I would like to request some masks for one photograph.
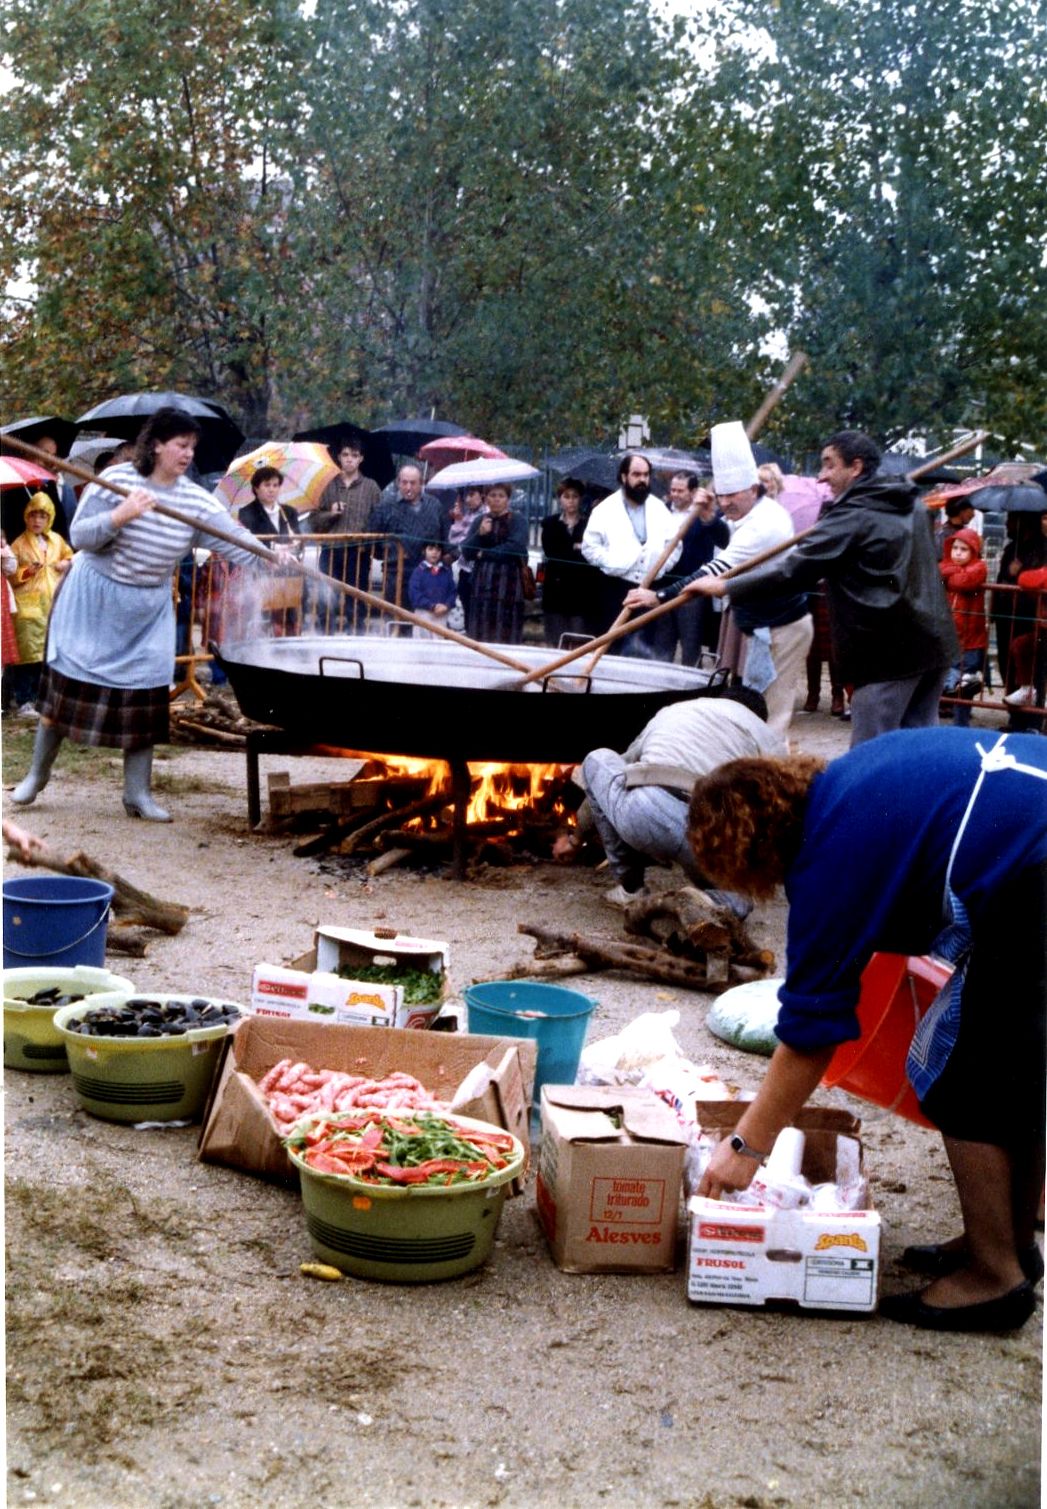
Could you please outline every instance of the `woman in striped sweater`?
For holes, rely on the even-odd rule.
[[[124,750],[124,805],[127,815],[153,821],[170,822],[170,814],[153,800],[150,790],[153,747],[169,738],[169,684],[176,651],[171,575],[186,552],[198,545],[213,549],[237,565],[256,565],[254,551],[223,542],[155,511],[157,501],[239,533],[255,547],[253,536],[232,523],[221,503],[186,477],[200,430],[194,419],[175,408],[163,408],[149,418],[138,437],[133,461],[107,469],[102,478],[130,489],[113,507],[114,495],[105,486],[89,485],[83,494],[70,533],[77,553],[53,605],[38,709],[40,716],[30,772],[10,796],[16,805],[30,805],[46,784],[62,739]]]

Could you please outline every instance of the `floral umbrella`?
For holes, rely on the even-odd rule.
[[[234,460],[216,487],[215,494],[234,511],[253,501],[251,479],[260,467],[271,466],[280,471],[284,479],[279,496],[280,503],[306,513],[317,508],[324,489],[340,473],[326,446],[315,442],[268,441],[249,453]]]

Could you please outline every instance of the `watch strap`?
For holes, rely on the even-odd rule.
[[[751,1147],[740,1134],[736,1133],[730,1137],[730,1145],[733,1151],[741,1155],[759,1162],[763,1162],[768,1157],[769,1153],[757,1150]]]

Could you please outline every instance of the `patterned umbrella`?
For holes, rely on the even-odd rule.
[[[44,483],[56,481],[55,475],[33,462],[4,454],[0,459],[0,489],[15,487],[32,488]]]
[[[509,459],[504,451],[477,437],[464,435],[455,437],[436,439],[425,444],[418,450],[418,458],[427,462],[434,474],[449,465],[479,459]]]
[[[236,458],[216,487],[215,494],[234,511],[252,501],[251,479],[260,467],[272,466],[282,473],[284,480],[279,497],[280,503],[306,512],[315,509],[327,484],[340,474],[326,446],[313,442],[268,441],[246,455]]]

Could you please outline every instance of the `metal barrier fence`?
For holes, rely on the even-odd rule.
[[[217,555],[201,550],[184,559],[174,580],[176,615],[176,662],[172,699],[188,692],[203,701],[207,693],[198,680],[199,668],[212,662],[211,643],[261,634],[272,637],[378,632],[395,620],[368,604],[361,603],[292,570],[235,568]],[[261,544],[289,546],[305,561],[338,580],[402,606],[407,596],[404,543],[381,533],[305,534],[289,536],[258,535]]]

